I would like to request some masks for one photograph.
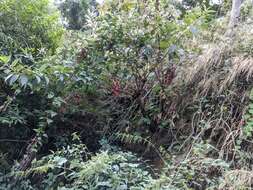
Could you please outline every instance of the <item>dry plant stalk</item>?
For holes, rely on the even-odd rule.
[[[251,189],[252,184],[253,180],[253,175],[252,171],[242,170],[232,170],[227,172],[226,171],[224,178],[224,184],[223,184],[218,188],[221,190],[227,189],[228,190],[234,190],[247,189]]]

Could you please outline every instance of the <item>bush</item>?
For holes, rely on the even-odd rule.
[[[207,25],[210,12],[201,10],[197,8],[188,12],[181,18],[180,12],[171,4],[165,1],[161,1],[160,7],[156,7],[155,1],[148,1],[147,3],[134,1],[108,1],[101,7],[99,16],[97,18],[90,15],[87,21],[87,30],[82,38],[80,52],[78,59],[80,70],[85,76],[88,76],[95,81],[95,85],[100,85],[102,89],[106,91],[107,95],[110,94],[112,99],[115,99],[115,103],[109,103],[112,109],[109,111],[115,118],[128,118],[123,121],[112,121],[112,129],[117,123],[122,129],[125,125],[146,127],[145,131],[150,130],[152,132],[161,128],[168,127],[168,119],[160,116],[167,115],[162,113],[170,96],[172,80],[175,78],[175,73],[176,65],[184,59],[188,50],[186,40],[189,40],[197,36],[198,32]],[[132,103],[130,111],[128,106]],[[117,100],[122,103],[117,104]],[[119,116],[114,116],[114,112]]]
[[[1,14],[0,21],[0,54],[5,55],[12,55],[21,56],[17,54],[23,54],[23,57],[30,54],[36,58],[40,58],[46,53],[53,54],[58,46],[62,36],[63,32],[62,28],[59,22],[58,14],[50,4],[49,0],[4,0],[0,2],[0,10]],[[27,60],[30,57],[26,57]]]
[[[25,139],[29,138],[35,133],[31,129],[48,126],[53,120],[48,120],[44,117],[49,114],[48,110],[52,110],[54,100],[56,97],[52,91],[50,84],[57,83],[59,86],[59,81],[64,84],[61,73],[70,70],[62,65],[57,64],[53,56],[60,43],[63,33],[63,29],[59,21],[59,16],[48,0],[4,0],[0,2],[0,58],[0,125],[0,138]],[[11,142],[3,142],[0,146],[1,151],[3,151],[8,159],[17,159],[20,149],[25,143],[15,143],[15,147]],[[41,120],[47,121],[46,123]]]
[[[102,150],[95,155],[91,155],[88,151],[85,145],[78,141],[76,144],[72,142],[72,144],[39,159],[34,161],[30,169],[24,173],[15,173],[20,177],[20,181],[13,187],[15,188],[24,186],[24,189],[32,188],[33,189],[57,189],[68,190],[89,189],[100,190],[104,189],[117,190],[121,189],[124,190],[130,189],[135,190],[144,190],[146,186],[152,178],[149,172],[144,164],[141,164],[141,160],[136,157],[135,155],[130,152],[124,152],[116,148],[109,145],[111,149]],[[7,188],[11,186],[4,183],[0,185],[0,189]],[[6,181],[11,178],[0,176],[0,181],[5,178]]]

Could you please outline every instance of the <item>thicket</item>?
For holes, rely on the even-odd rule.
[[[228,28],[231,1],[218,5],[212,5],[209,1],[183,2],[181,4],[166,0],[146,1],[133,0],[115,1],[106,1],[95,8],[87,1],[65,1],[58,7],[68,22],[68,29],[64,29],[61,23],[60,14],[50,0],[1,0],[0,5],[0,167],[0,189],[44,189],[100,189],[130,189],[134,190],[187,189],[252,189],[252,159],[253,105],[252,76],[253,72],[252,45],[253,41],[252,28],[252,2],[246,1],[242,4],[240,21],[235,28]],[[71,15],[77,4],[81,6],[77,15]]]

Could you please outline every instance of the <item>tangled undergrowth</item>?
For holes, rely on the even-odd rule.
[[[58,22],[56,9],[51,9],[47,0],[34,1],[3,0],[0,4],[1,15],[0,40],[0,189],[33,189],[37,190],[52,189],[62,190],[79,189],[151,190],[186,189],[212,189],[229,190],[252,189],[253,182],[252,169],[253,96],[252,5],[247,1],[243,3],[241,20],[237,27],[228,36],[227,27],[226,5],[220,8],[210,6],[207,10],[204,5],[183,9],[174,2],[166,1],[107,1],[97,7],[97,12],[89,12],[83,20],[85,24],[81,31],[65,31]],[[20,10],[15,6],[23,6]]]

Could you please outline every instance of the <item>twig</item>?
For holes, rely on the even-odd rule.
[[[30,142],[28,140],[24,140],[12,139],[0,139],[0,142],[21,142],[25,143]]]

